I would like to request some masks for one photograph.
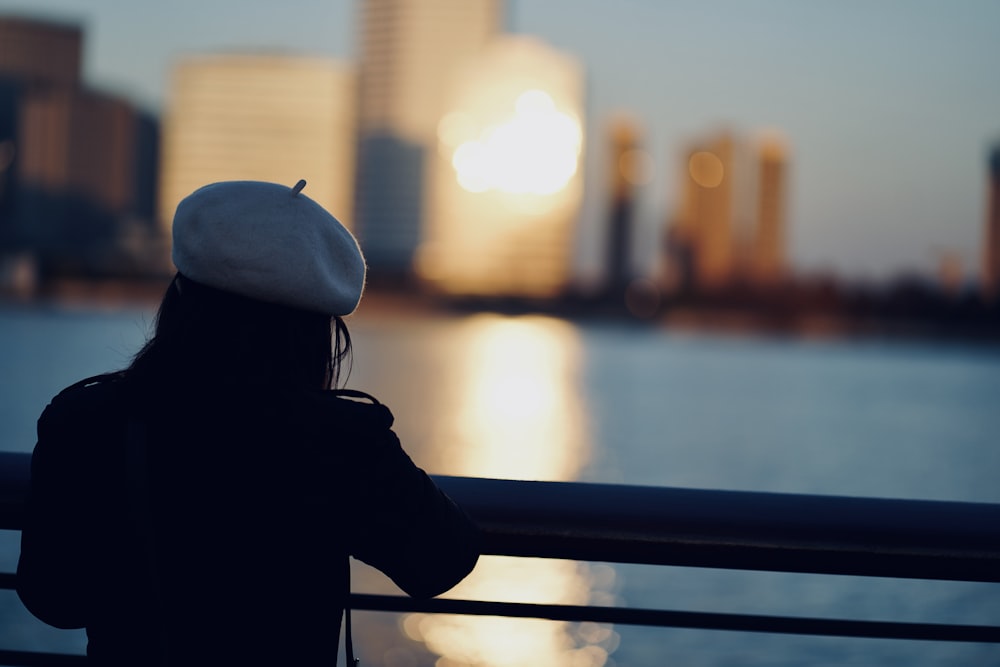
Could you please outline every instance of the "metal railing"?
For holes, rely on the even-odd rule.
[[[863,498],[552,482],[531,482],[438,476],[435,481],[475,519],[485,535],[484,553],[495,555],[752,570],[1000,583],[1000,504]],[[353,594],[352,606],[362,610],[494,615],[655,626],[836,636],[1000,643],[1000,626],[850,620],[587,606],[522,604],[448,599],[415,600],[403,597]],[[29,454],[0,453],[0,529],[20,530],[21,509],[28,482]],[[81,657],[0,650],[0,665],[77,665]],[[0,574],[0,587],[13,588],[14,574]]]

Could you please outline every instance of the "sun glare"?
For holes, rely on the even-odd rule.
[[[557,109],[550,95],[540,90],[530,90],[522,93],[515,102],[513,113],[500,123],[486,126],[475,139],[464,141],[453,150],[452,161],[458,182],[468,192],[482,192],[493,190],[516,194],[551,195],[563,189],[577,171],[582,144],[582,132],[578,119]],[[442,139],[447,140],[444,134],[454,135],[454,120],[460,116],[448,115],[441,128]]]

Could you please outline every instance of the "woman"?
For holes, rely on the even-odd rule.
[[[41,620],[60,628],[87,628],[89,661],[96,665],[335,664],[341,617],[349,591],[349,554],[382,570],[411,596],[434,596],[452,587],[474,567],[478,556],[477,531],[469,520],[404,453],[392,430],[391,412],[368,395],[333,388],[350,353],[350,339],[341,317],[355,310],[364,286],[365,264],[355,239],[337,220],[302,193],[302,181],[294,188],[259,182],[219,182],[196,191],[178,206],[173,225],[173,260],[179,271],[161,303],[154,335],[124,371],[82,381],[58,394],[40,417],[18,572],[18,593],[27,608]]]

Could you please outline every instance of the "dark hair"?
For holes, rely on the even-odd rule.
[[[178,273],[164,295],[155,320],[154,334],[136,355],[125,373],[127,379],[149,386],[169,387],[181,382],[213,384],[218,381],[233,381],[258,387],[318,389],[338,386],[343,363],[350,364],[351,338],[341,318],[251,299],[200,284]]]

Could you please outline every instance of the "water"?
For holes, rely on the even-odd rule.
[[[914,343],[802,341],[699,335],[600,323],[579,325],[544,317],[446,316],[406,317],[364,309],[350,323],[356,350],[350,386],[372,392],[393,408],[402,441],[417,463],[433,473],[528,479],[570,480],[748,490],[1000,502],[1000,410],[1000,353],[996,349]],[[1000,665],[1000,647],[966,644],[807,637],[607,626],[510,619],[358,613],[354,634],[365,664],[391,667],[540,664],[571,667],[690,665]],[[488,558],[450,596],[542,602],[621,604],[650,608],[1000,625],[1000,587],[993,585],[578,563],[527,559]],[[150,313],[42,308],[0,309],[0,447],[29,452],[34,439],[34,420],[53,393],[78,378],[124,365],[143,340]],[[5,647],[83,650],[80,634],[44,629],[7,594],[0,598],[0,642]],[[362,566],[354,568],[355,589],[391,593],[387,580]],[[16,560],[16,538],[0,545],[0,567],[8,571]]]

